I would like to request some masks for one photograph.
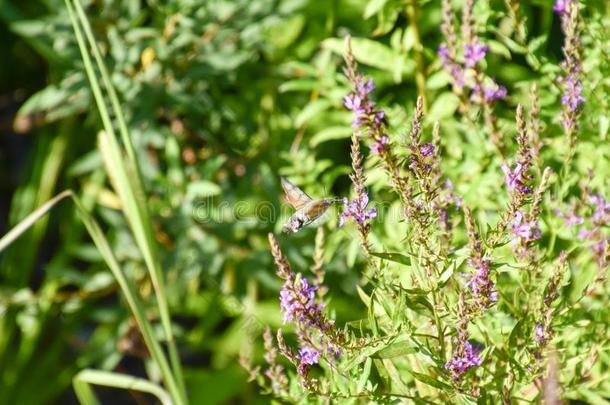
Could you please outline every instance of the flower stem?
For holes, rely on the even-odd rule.
[[[427,103],[425,87],[426,79],[426,69],[424,57],[424,48],[421,42],[421,38],[418,23],[419,11],[418,4],[418,0],[411,0],[407,3],[406,10],[407,17],[411,25],[413,31],[416,68],[415,77],[416,86],[418,95],[422,98],[424,111],[427,111]]]

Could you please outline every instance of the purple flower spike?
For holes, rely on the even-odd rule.
[[[341,213],[339,221],[339,226],[342,226],[349,217],[352,217],[357,223],[362,224],[366,223],[368,221],[377,217],[377,210],[374,208],[366,210],[366,206],[368,205],[369,199],[367,193],[363,193],[355,199],[350,202],[345,197],[343,201],[344,205],[344,211]]]
[[[579,79],[577,78],[575,74],[570,74],[565,81],[566,91],[562,97],[561,100],[562,105],[567,106],[572,112],[576,112],[580,106],[586,101],[582,95],[582,86]]]
[[[488,299],[492,302],[497,302],[497,294],[495,291],[495,286],[490,277],[489,271],[490,261],[486,259],[472,260],[469,261],[470,266],[475,268],[474,274],[465,274],[465,277],[469,280],[463,285],[472,291],[474,297],[481,301],[485,301]]]
[[[472,346],[469,342],[465,341],[456,350],[453,358],[448,361],[445,365],[445,368],[449,370],[456,379],[458,378],[472,367],[479,366],[482,362],[477,351]]]
[[[314,304],[315,294],[317,286],[309,286],[307,279],[299,277],[295,277],[287,280],[284,284],[280,292],[280,305],[281,311],[284,317],[284,322],[295,321],[306,322],[308,318],[315,319],[317,316],[317,312],[321,311],[321,306]]]
[[[319,351],[309,346],[305,345],[299,349],[299,356],[301,363],[308,365],[318,364],[320,355]]]
[[[437,53],[441,60],[443,66],[451,75],[453,77],[454,83],[457,87],[462,88],[464,85],[464,75],[463,68],[452,59],[449,53],[449,50],[446,44],[442,43],[439,47]]]
[[[384,147],[387,143],[389,139],[388,136],[384,135],[372,145],[370,146],[371,152],[375,155],[379,155],[384,148]]]
[[[485,58],[486,54],[489,49],[489,47],[480,43],[476,37],[473,42],[464,46],[464,63],[465,67],[470,68],[474,67],[478,62]]]
[[[375,86],[372,79],[365,81],[362,76],[356,76],[353,90],[349,95],[345,96],[343,101],[346,108],[353,112],[353,116],[352,127],[361,129],[368,127],[381,128],[385,114],[382,110],[376,109],[375,105],[369,98],[370,93],[374,90]]]

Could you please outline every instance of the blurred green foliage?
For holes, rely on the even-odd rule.
[[[278,232],[289,211],[280,203],[279,174],[287,176],[313,196],[348,195],[350,115],[341,105],[348,88],[342,73],[343,35],[353,35],[354,56],[377,85],[378,102],[385,106],[397,139],[407,130],[417,91],[426,93],[427,128],[440,119],[443,136],[444,170],[468,205],[478,206],[483,224],[494,218],[493,210],[505,202],[498,196],[499,160],[493,158],[477,113],[463,114],[437,58],[441,16],[439,1],[419,1],[417,22],[409,18],[407,0],[250,0],[172,1],[100,0],[83,2],[126,116],[141,168],[164,273],[192,403],[263,402],[235,360],[242,347],[252,344],[264,323],[279,327],[278,288],[266,240],[267,232]],[[0,1],[3,62],[0,66],[2,149],[0,183],[3,201],[2,223],[8,229],[59,191],[71,187],[102,224],[115,252],[145,298],[152,296],[152,287],[104,169],[96,141],[101,126],[63,0]],[[59,206],[0,256],[0,403],[38,404],[71,402],[70,382],[77,369],[92,367],[143,375],[146,354],[138,350],[138,337],[117,286],[70,205]],[[507,140],[514,138],[514,108],[519,101],[527,105],[531,82],[539,83],[545,142],[544,159],[552,168],[560,167],[564,140],[558,119],[560,90],[555,82],[562,45],[561,29],[548,1],[521,2],[522,26],[513,26],[502,1],[476,2],[476,23],[491,48],[485,71],[507,87],[510,97],[497,108],[498,123]],[[597,187],[608,185],[604,175],[609,173],[607,142],[610,62],[606,43],[610,16],[604,0],[588,1],[583,14],[588,23],[583,40],[587,74],[580,151],[574,166],[580,174],[590,169],[599,174],[591,183]],[[339,320],[355,320],[367,310],[353,305],[362,260],[357,239],[331,221],[325,254],[333,307]],[[314,229],[307,229],[280,242],[295,268],[306,269],[312,261]],[[382,202],[391,198],[382,170],[369,161],[369,186],[384,211],[398,208]],[[400,250],[402,231],[390,219],[375,224],[389,250]],[[425,77],[425,88],[416,80],[417,73]],[[526,29],[527,39],[519,38],[518,29]]]

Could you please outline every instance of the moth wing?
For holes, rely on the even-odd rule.
[[[285,200],[297,210],[303,207],[308,203],[312,201],[312,198],[309,196],[299,188],[283,177],[281,177],[281,183],[283,188],[285,192]]]
[[[318,218],[324,214],[330,206],[330,201],[326,199],[322,199],[311,202],[305,209],[307,217],[309,217],[312,221]]]

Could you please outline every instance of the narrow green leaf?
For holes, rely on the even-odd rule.
[[[361,374],[357,384],[357,392],[359,392],[363,391],[365,387],[369,377],[371,370],[372,362],[373,362],[372,358],[368,357],[365,361],[365,363]]]
[[[51,199],[26,217],[0,239],[0,253],[9,245],[31,227],[36,221],[49,212],[57,203],[66,198],[72,196],[72,192],[68,190],[61,193]]]
[[[388,1],[389,0],[369,0],[369,1],[366,6],[365,9],[363,16],[366,20],[372,16],[380,11],[385,5]]]
[[[408,372],[415,378],[420,381],[433,387],[445,390],[450,390],[452,389],[451,385],[439,380],[425,374],[419,373],[412,370],[408,369]]]
[[[295,119],[295,127],[300,128],[320,114],[324,111],[328,109],[331,105],[330,101],[325,99],[318,99],[320,100],[313,101],[306,105],[297,116]]]
[[[384,253],[382,252],[376,253],[375,252],[370,254],[374,256],[382,259],[387,260],[405,265],[410,265],[412,260],[408,257],[402,254],[398,253]]]
[[[418,350],[415,348],[408,342],[403,341],[394,343],[380,350],[372,355],[373,358],[388,359],[405,356],[409,354],[416,353]]]
[[[310,140],[309,145],[314,148],[320,144],[327,141],[332,140],[341,139],[345,139],[350,137],[352,133],[352,129],[348,127],[344,126],[336,126],[334,127],[327,127],[319,132],[314,134]]]
[[[370,307],[371,298],[365,293],[359,285],[356,285],[357,292],[363,302],[367,308]]]
[[[98,403],[89,385],[95,385],[118,388],[147,393],[156,397],[162,405],[173,405],[170,396],[158,385],[143,379],[134,377],[130,375],[105,371],[86,369],[76,374],[73,380],[73,386],[82,405],[97,405]]]
[[[170,388],[170,392],[178,395],[174,401],[184,402],[186,397],[181,365],[173,334],[162,271],[156,255],[157,248],[142,182],[141,175],[125,119],[115,90],[94,37],[91,27],[79,0],[65,0],[86,72],[105,130],[100,133],[101,145],[105,144],[107,148],[106,153],[102,151],[110,177],[117,189],[126,217],[145,262],[155,291],[156,300],[167,344],[172,370],[175,376],[178,390],[174,391]],[[116,119],[127,159],[123,157],[106,103],[100,82],[93,67],[93,62],[89,53],[90,48],[110,102],[113,114]],[[85,37],[88,45],[85,44]]]
[[[428,115],[429,119],[434,120],[438,120],[447,118],[453,116],[457,109],[460,103],[459,99],[454,93],[446,92],[437,97],[432,106]]]

